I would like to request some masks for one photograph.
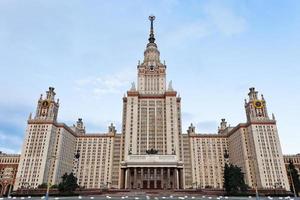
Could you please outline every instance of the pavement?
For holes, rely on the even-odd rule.
[[[247,197],[226,197],[219,196],[221,197],[201,196],[163,196],[163,195],[159,197],[143,196],[84,196],[62,197],[49,197],[49,200],[123,200],[121,199],[128,200],[256,200],[256,197],[251,196]],[[25,197],[0,197],[0,200],[45,200],[45,197],[34,197],[29,196]],[[300,200],[300,197],[294,198],[296,197],[259,197],[259,200]]]

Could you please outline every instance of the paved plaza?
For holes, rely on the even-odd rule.
[[[71,197],[50,197],[49,200],[102,200],[106,199],[114,200],[118,200],[122,199],[127,200],[146,200],[150,199],[157,200],[179,200],[183,199],[190,200],[194,199],[197,200],[222,200],[220,199],[227,200],[249,200],[251,199],[256,200],[256,197],[250,197],[252,196],[246,197],[226,197],[219,196],[221,197],[201,196],[155,196],[157,197],[149,196],[75,196]],[[296,197],[259,197],[259,200],[300,200],[300,197],[294,198]],[[0,200],[25,199],[23,200],[28,199],[36,200],[45,199],[45,197],[33,197],[27,196],[29,197],[12,197],[0,198]]]

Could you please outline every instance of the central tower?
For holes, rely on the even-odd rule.
[[[160,60],[160,53],[157,48],[155,41],[153,26],[153,22],[156,18],[154,16],[150,16],[149,19],[151,22],[149,39],[149,43],[148,43],[145,51],[144,52],[144,58],[143,63],[139,63],[138,68],[138,91],[142,94],[164,94],[164,93],[166,89],[166,65],[161,63]]]
[[[181,99],[177,96],[177,92],[173,90],[171,81],[166,89],[166,65],[160,61],[160,53],[155,42],[153,23],[156,17],[150,15],[150,30],[149,41],[144,52],[144,57],[143,62],[138,64],[137,68],[138,74],[138,81],[137,88],[133,82],[131,88],[123,99],[123,128],[124,154],[121,160],[123,160],[122,165],[125,180],[123,188],[151,188],[155,189],[170,188],[179,188],[182,183],[180,179],[180,172],[182,165],[180,155],[181,119],[180,103]]]

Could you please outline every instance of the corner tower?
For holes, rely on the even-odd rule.
[[[247,170],[246,174],[248,178],[248,183],[250,187],[267,188],[277,188],[275,187],[283,188],[287,190],[289,189],[288,180],[285,172],[284,174],[285,168],[282,151],[275,118],[270,119],[268,115],[266,102],[262,94],[259,99],[258,93],[254,88],[250,88],[250,92],[248,94],[248,101],[245,99],[245,105],[247,120],[246,124],[242,131],[245,143],[242,145],[246,148],[244,160],[247,160]]]
[[[260,99],[258,96],[258,92],[256,91],[254,87],[253,87],[249,89],[251,91],[248,93],[249,101],[245,100],[245,107],[247,119],[248,122],[259,121],[266,121],[270,120],[268,114],[266,104],[266,102],[263,95],[261,95]]]
[[[35,117],[34,119],[41,120],[47,120],[56,121],[57,119],[58,110],[59,106],[59,102],[58,98],[55,102],[55,96],[56,94],[53,87],[49,87],[49,89],[46,93],[46,97],[44,99],[42,93],[38,101]]]

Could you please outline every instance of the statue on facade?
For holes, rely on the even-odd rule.
[[[159,151],[152,148],[150,150],[146,150],[146,153],[150,155],[157,154],[158,152]]]

